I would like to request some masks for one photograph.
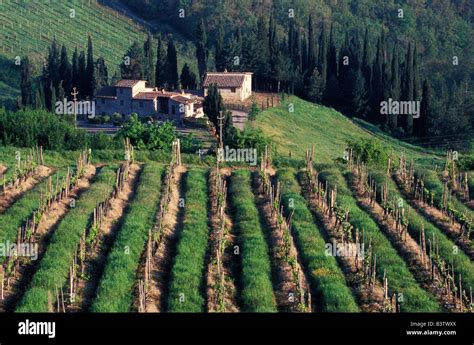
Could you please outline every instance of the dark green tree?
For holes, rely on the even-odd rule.
[[[314,27],[312,15],[310,15],[308,19],[307,27],[308,37],[308,46],[307,44],[308,50],[307,71],[313,71],[314,67],[318,66],[317,65],[317,54],[316,37],[314,31]]]
[[[72,68],[68,58],[67,49],[64,44],[61,49],[60,67],[59,68],[60,83],[61,85],[61,80],[65,96],[67,97],[71,91],[72,83]]]
[[[86,60],[84,51],[81,51],[79,55],[78,64],[78,72],[79,76],[78,89],[79,95],[77,96],[81,99],[85,99],[87,95],[87,89],[86,68]]]
[[[152,43],[152,38],[150,34],[148,34],[147,37],[146,41],[145,41],[143,50],[144,52],[144,78],[148,81],[148,85],[151,86],[155,86],[155,78],[154,61],[154,57]]]
[[[101,57],[99,57],[96,62],[95,65],[95,80],[96,82],[95,89],[98,90],[108,85],[108,72],[105,60]]]
[[[414,123],[414,131],[415,135],[422,137],[427,135],[428,127],[432,121],[433,117],[432,99],[433,95],[432,94],[432,90],[428,80],[426,79],[423,84],[422,93],[422,98],[420,106],[420,117]]]
[[[32,107],[33,103],[32,76],[31,65],[27,56],[22,59],[21,70],[21,103],[23,107]]]
[[[396,42],[393,49],[391,65],[391,80],[390,84],[391,88],[391,98],[394,100],[400,100],[401,94],[400,63],[399,52],[400,46]],[[393,132],[398,128],[398,117],[395,113],[390,115],[389,126]]]
[[[224,27],[222,21],[220,21],[218,26],[216,39],[215,44],[215,66],[217,71],[223,71],[225,68],[224,43],[225,45],[225,34]]]
[[[72,58],[72,70],[71,89],[71,91],[73,86],[74,87],[78,88],[79,86],[80,81],[79,68],[79,59],[77,47],[75,47]]]
[[[177,53],[173,38],[171,35],[168,37],[167,56],[167,76],[168,74],[167,81],[168,87],[171,89],[179,88],[178,68],[177,57]]]
[[[416,101],[414,91],[415,93],[414,85],[415,87],[414,64],[414,59],[413,48],[410,42],[406,56],[405,65],[405,69],[404,84],[403,93],[402,97],[404,101]],[[404,115],[405,121],[404,123],[405,127],[405,132],[407,136],[413,136],[413,118],[412,114],[408,114]]]
[[[88,38],[87,59],[86,71],[85,72],[86,76],[85,83],[85,96],[92,99],[95,95],[95,88],[96,84],[95,77],[95,72],[94,68],[95,68],[93,53],[93,48],[91,36],[89,34]]]
[[[202,18],[197,27],[196,32],[195,44],[196,46],[196,57],[198,65],[199,75],[201,83],[207,70],[208,49],[207,51],[207,35],[204,20]]]
[[[157,57],[155,69],[155,83],[157,87],[164,87],[166,83],[166,77],[167,79],[166,72],[167,54],[165,45],[161,37],[161,35],[158,36],[157,53]]]
[[[144,56],[142,48],[138,42],[134,42],[129,48],[123,58],[123,60],[120,66],[121,74],[122,79],[128,79],[139,80],[143,79],[144,73]]]
[[[203,105],[203,110],[205,114],[208,118],[211,123],[213,123],[217,130],[219,129],[219,119],[221,112],[225,110],[224,103],[216,84],[211,84],[208,89],[208,93],[204,100]]]
[[[182,69],[181,76],[180,74],[181,88],[184,89],[196,89],[197,83],[196,78],[196,74],[190,70],[190,69],[187,63],[185,63]]]
[[[331,25],[329,42],[329,46],[327,54],[327,71],[325,93],[325,102],[330,105],[335,105],[339,98],[338,93],[339,93],[338,80],[338,67],[337,50],[334,39],[334,32],[333,25]]]

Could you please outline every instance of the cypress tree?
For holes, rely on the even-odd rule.
[[[96,86],[94,67],[93,48],[91,36],[89,34],[88,38],[87,59],[87,63],[85,71],[85,76],[84,97],[94,98],[95,93],[95,84]]]
[[[23,107],[29,107],[33,105],[33,95],[32,86],[31,69],[31,65],[29,61],[28,57],[24,57],[22,61],[21,78],[21,103]]]
[[[267,22],[264,16],[260,16],[258,19],[257,28],[257,33],[256,50],[259,52],[257,61],[258,65],[257,76],[257,85],[259,89],[268,89],[270,81],[269,78],[271,68],[269,62],[269,47],[268,43],[269,31],[268,27]]]
[[[171,35],[168,37],[167,58],[167,64],[168,80],[167,78],[168,86],[172,89],[179,88],[178,70],[177,61],[177,52],[174,43],[173,38]]]
[[[198,63],[198,67],[200,80],[202,82],[205,74],[207,70],[207,59],[208,55],[207,46],[207,37],[204,19],[201,19],[197,27],[196,32],[196,38],[195,42],[196,48],[196,58]]]
[[[160,35],[159,37],[158,35],[157,54],[156,64],[155,71],[155,82],[156,86],[160,87],[164,87],[166,83],[166,64],[167,54],[165,45]]]
[[[50,47],[47,62],[47,69],[46,76],[48,80],[48,84],[49,86],[49,81],[52,82],[54,88],[57,88],[59,84],[59,53],[57,45],[56,39],[54,38]]]
[[[207,116],[209,120],[213,123],[216,129],[219,129],[219,122],[218,117],[220,117],[220,112],[225,110],[224,102],[216,85],[213,84],[208,87],[208,93],[203,102],[203,111]]]
[[[338,85],[338,72],[337,49],[334,40],[333,25],[331,25],[329,43],[329,47],[327,53],[327,73],[326,77],[325,98],[325,102],[330,105],[334,105],[338,98],[338,94],[339,90]]]
[[[79,87],[80,79],[79,70],[78,51],[76,46],[72,57],[72,71],[71,90],[69,91],[72,91],[72,87],[74,87],[78,88]]]
[[[225,58],[223,54],[225,34],[223,24],[221,20],[219,23],[216,39],[215,46],[215,66],[217,71],[223,71],[225,68]]]
[[[408,101],[415,101],[414,88],[415,83],[414,80],[414,60],[413,49],[410,42],[406,56],[405,69],[404,89],[403,100]],[[405,129],[406,135],[411,136],[413,135],[413,116],[410,114],[404,115],[405,119]]]
[[[371,98],[371,102],[372,114],[371,118],[372,122],[376,123],[380,123],[380,103],[383,99],[383,94],[384,86],[383,82],[384,66],[384,39],[383,35],[379,37],[377,41],[376,54],[375,59],[373,64],[372,73],[371,83],[372,89],[370,94]]]
[[[317,55],[315,41],[314,27],[313,22],[312,15],[310,14],[307,25],[308,37],[308,60],[307,71],[312,71],[315,66],[316,68],[317,64]]]
[[[394,44],[391,65],[391,80],[390,84],[391,88],[391,98],[399,102],[401,94],[400,84],[401,86],[400,73],[400,69],[399,52],[398,54],[399,48],[398,43]],[[396,114],[386,115],[390,117],[389,126],[393,131],[397,129],[398,125],[398,117]]]
[[[369,88],[371,81],[371,70],[372,60],[371,62],[369,35],[368,27],[366,27],[364,37],[363,49],[362,68],[363,75],[366,82],[366,84]]]
[[[99,57],[96,62],[95,67],[95,78],[96,84],[95,89],[97,90],[104,87],[108,85],[108,72],[105,60],[101,57]]]
[[[339,56],[338,79],[339,93],[339,97],[336,102],[339,108],[345,111],[350,107],[351,91],[352,86],[349,73],[351,68],[351,64],[355,64],[355,61],[351,60],[351,54],[349,44],[349,34],[346,30],[344,42],[341,48]]]
[[[319,46],[318,69],[324,86],[326,85],[326,81],[328,64],[328,44],[329,46],[326,30],[326,26],[323,22],[320,35],[319,42]]]
[[[197,79],[195,73],[192,72],[189,67],[187,63],[185,63],[182,69],[181,76],[180,74],[181,87],[184,89],[195,89],[197,81],[195,80]]]
[[[147,37],[146,41],[145,41],[143,50],[144,52],[144,77],[146,81],[147,79],[149,87],[150,86],[155,86],[155,81],[154,60],[152,44],[152,38],[150,34],[148,34]]]
[[[86,68],[86,64],[84,51],[81,51],[79,55],[78,64],[78,73],[79,77],[78,88],[79,95],[78,95],[80,99],[85,99],[87,95],[87,89]]]
[[[422,98],[420,108],[420,116],[414,124],[415,135],[422,137],[426,136],[429,125],[432,121],[433,114],[432,111],[432,90],[428,80],[426,79],[423,84],[422,93]]]
[[[62,81],[62,85],[60,81],[60,83],[63,87],[64,93],[66,96],[70,94],[71,90],[72,80],[72,68],[68,58],[67,51],[67,50],[64,44],[61,49],[61,58],[59,70],[60,80]],[[77,55],[76,58],[77,60]]]
[[[272,81],[272,90],[275,90],[275,86],[276,80],[275,76],[279,73],[277,64],[279,51],[280,47],[278,42],[277,33],[276,22],[273,11],[269,21],[269,33],[268,38],[269,56],[270,74],[267,78]]]
[[[41,85],[39,85],[39,86],[36,90],[34,102],[34,108],[37,109],[44,109],[44,98],[42,90],[43,86]]]

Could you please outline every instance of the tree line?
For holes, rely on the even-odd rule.
[[[77,95],[77,99],[81,100],[92,99],[98,89],[108,85],[108,70],[104,58],[100,57],[94,61],[92,38],[88,36],[87,53],[82,50],[79,52],[76,46],[70,61],[66,46],[63,44],[60,50],[56,39],[53,39],[44,65],[40,77],[35,80],[32,75],[32,67],[28,57],[23,57],[21,65],[21,107],[29,107],[37,109],[46,109],[54,112],[56,100],[72,99],[73,88],[76,88]]]

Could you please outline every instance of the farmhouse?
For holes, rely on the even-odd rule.
[[[123,115],[129,115],[136,112],[139,116],[153,116],[155,119],[176,121],[180,122],[185,117],[203,117],[202,104],[202,98],[185,92],[169,92],[162,89],[152,88],[146,87],[146,81],[142,80],[132,80],[124,79],[119,81],[113,86],[109,86],[99,90],[95,99],[97,115],[110,115],[114,113],[119,113]]]
[[[242,101],[250,97],[252,92],[252,72],[228,72],[226,70],[223,72],[208,72],[205,77],[203,85],[204,91],[204,95],[206,96],[210,85],[216,84],[221,94],[224,101]]]

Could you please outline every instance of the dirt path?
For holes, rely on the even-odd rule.
[[[17,303],[23,295],[36,270],[38,265],[46,250],[50,239],[58,225],[70,209],[70,203],[71,199],[76,199],[90,186],[92,178],[96,175],[96,167],[89,164],[86,168],[84,176],[79,182],[77,190],[71,190],[68,198],[58,202],[54,202],[50,210],[44,213],[38,225],[34,238],[34,242],[38,244],[38,258],[34,261],[27,261],[19,265],[15,278],[10,280],[10,287],[5,290],[4,300],[0,302],[0,311],[13,311]]]
[[[272,264],[272,272],[275,295],[280,311],[285,312],[295,312],[310,311],[302,308],[304,304],[296,297],[303,292],[303,295],[310,290],[303,266],[291,232],[289,234],[289,258],[285,259],[285,240],[284,227],[287,227],[286,222],[279,227],[278,214],[273,210],[270,199],[265,193],[262,181],[254,173],[254,184],[258,187],[253,189],[257,202],[257,207],[265,225],[264,229],[267,241],[269,245]],[[296,257],[294,270],[288,260]],[[273,169],[267,176],[274,176],[275,172]],[[315,310],[314,299],[310,310]]]
[[[391,216],[384,216],[384,209],[377,203],[371,204],[369,198],[365,195],[361,186],[356,184],[355,180],[351,182],[351,187],[357,199],[359,206],[371,215],[373,219],[377,222],[401,257],[406,261],[410,270],[422,288],[431,293],[447,311],[455,312],[456,308],[451,298],[448,297],[442,285],[441,277],[436,273],[432,280],[431,271],[429,265],[422,262],[420,255],[421,249],[417,242],[406,232],[406,238],[401,239],[395,227],[395,219]]]
[[[0,192],[0,214],[5,212],[10,206],[26,192],[30,190],[34,187],[43,179],[53,173],[53,169],[45,166],[39,166],[37,172],[33,176],[29,177],[23,182],[19,185],[11,187],[6,189],[4,194],[2,189]]]
[[[87,248],[86,255],[86,259],[84,263],[84,270],[85,274],[88,278],[87,280],[79,279],[76,284],[76,299],[77,303],[67,306],[67,312],[84,312],[88,311],[92,303],[106,263],[109,252],[120,228],[122,220],[130,201],[133,197],[140,172],[141,166],[137,164],[131,164],[129,170],[129,174],[123,189],[116,198],[111,199],[111,205],[106,217],[103,220],[97,246],[91,248]]]
[[[461,224],[455,220],[451,221],[449,217],[444,214],[438,209],[422,202],[418,200],[413,199],[411,194],[404,186],[399,176],[395,173],[394,179],[400,192],[413,208],[434,225],[442,230],[450,239],[454,241],[456,245],[464,251],[467,256],[472,260],[474,260],[474,248],[471,241],[469,239],[462,235]]]
[[[182,223],[184,214],[184,208],[181,202],[184,198],[184,191],[182,187],[187,168],[183,166],[177,166],[174,171],[174,175],[171,184],[171,188],[170,201],[168,205],[168,211],[163,218],[163,236],[155,253],[152,258],[151,271],[151,278],[147,298],[146,312],[166,312],[166,300],[168,293],[168,287],[172,264],[175,253],[179,233],[182,227]]]
[[[221,285],[220,280],[223,275],[219,275],[217,268],[217,252],[219,247],[221,226],[221,219],[218,213],[218,192],[216,186],[218,175],[213,171],[211,174],[209,183],[211,206],[211,219],[210,249],[206,259],[207,261],[207,271],[206,275],[207,287],[207,306],[208,312],[239,312],[238,299],[238,291],[236,281],[237,263],[233,252],[233,248],[236,243],[236,236],[234,232],[233,222],[229,215],[229,204],[227,198],[224,201],[224,210],[223,214],[224,224],[224,230],[221,243],[224,247],[224,251],[222,257],[222,265],[224,281],[223,297],[221,299],[219,288]],[[220,173],[228,184],[230,174],[230,170],[221,169]]]
[[[362,258],[341,255],[336,257],[340,267],[341,267],[347,282],[357,297],[359,306],[364,312],[384,312],[384,288],[377,278],[374,285],[369,287],[361,269],[363,265]],[[310,195],[309,190],[309,181],[306,175],[305,177],[300,179],[303,195],[308,202],[311,210],[319,222],[322,226],[326,233],[326,239],[332,243],[336,243],[340,244],[344,243],[342,234],[335,227],[336,221],[336,217],[323,212],[315,195]],[[355,243],[350,243],[351,253],[357,250]]]

